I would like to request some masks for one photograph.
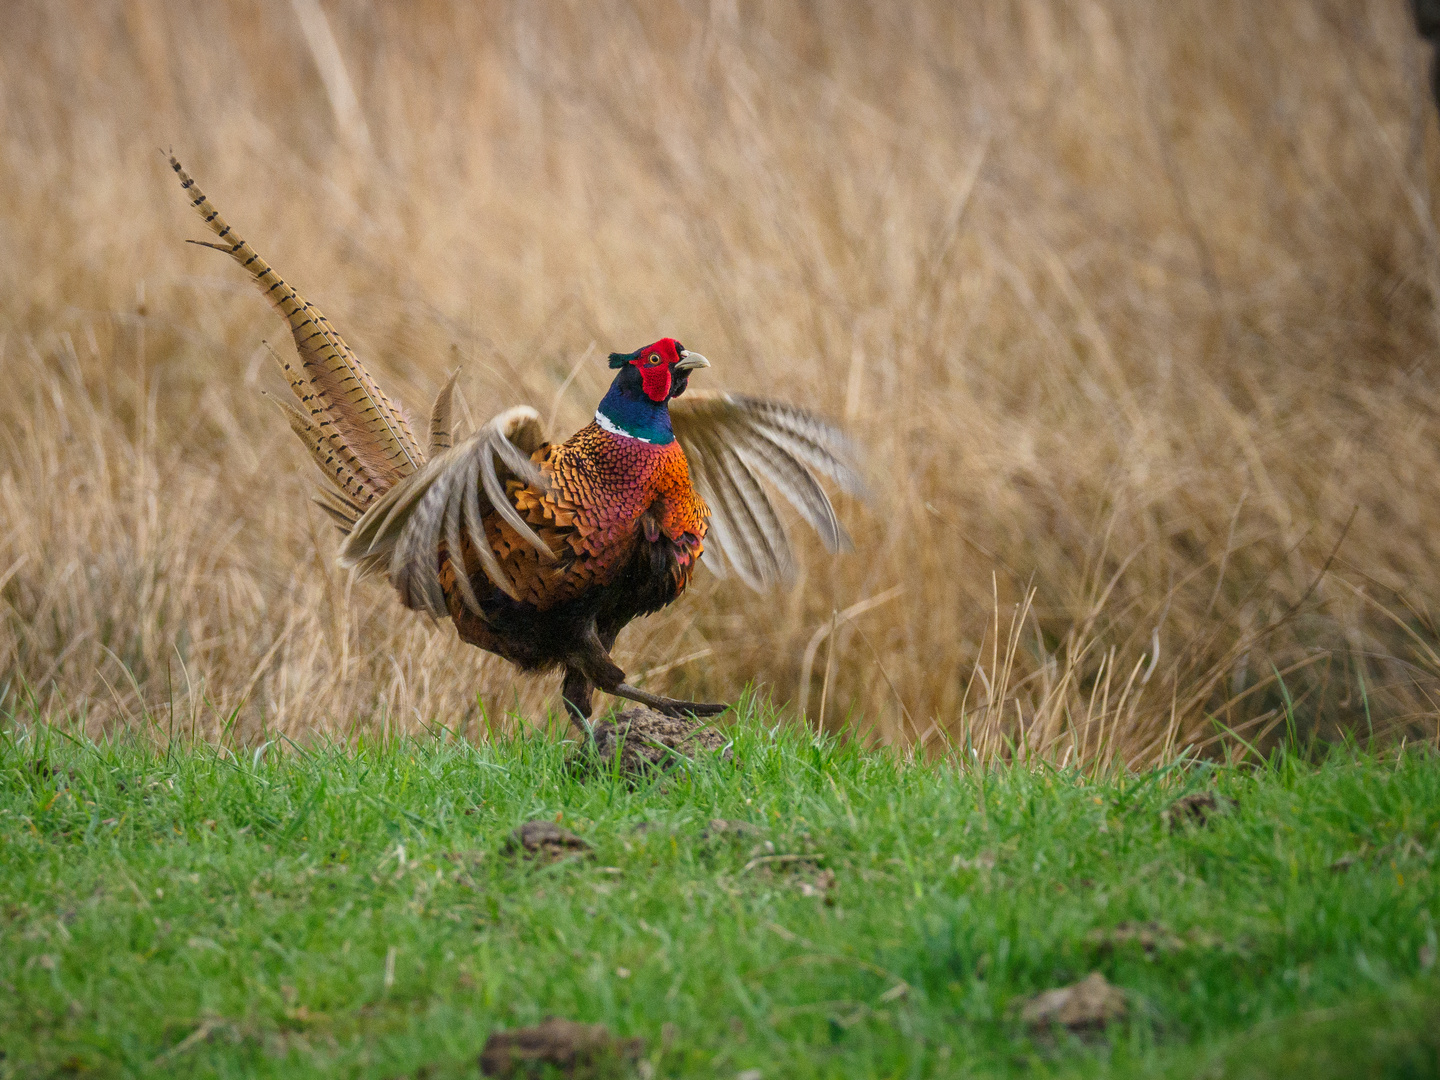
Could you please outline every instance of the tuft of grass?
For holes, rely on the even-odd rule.
[[[9,729],[0,746],[0,1076],[471,1076],[488,1033],[557,1014],[644,1038],[655,1076],[729,1076],[756,1067],[766,1076],[1432,1076],[1440,1065],[1436,858],[1440,842],[1440,772],[1429,755],[1334,751],[1316,765],[1279,753],[1252,767],[1183,766],[1093,779],[1072,768],[899,763],[891,754],[798,730],[752,702],[731,727],[734,761],[707,759],[637,786],[604,775],[579,782],[560,743],[534,735],[499,736],[480,747],[447,734],[223,747],[181,740],[164,747],[127,734],[100,741],[46,724]],[[1128,996],[1128,1018],[1096,1036],[1027,1031],[1013,1015],[1017,1001],[1098,970]],[[528,818],[557,820],[593,845],[593,855],[543,865],[504,854],[504,837]],[[1176,798],[1204,788],[1238,800],[1234,810],[1172,831],[1161,814]],[[1115,938],[1117,926],[1153,923],[1157,947]],[[748,822],[755,833],[716,832],[711,818]]]
[[[455,0],[373,3],[20,0],[6,5],[0,72],[0,711],[83,716],[91,734],[160,714],[166,727],[258,742],[275,734],[419,731],[435,716],[462,730],[539,720],[557,703],[555,680],[522,678],[333,566],[334,533],[308,497],[309,467],[260,390],[285,394],[261,342],[288,347],[279,321],[232,265],[183,241],[203,234],[156,148],[173,148],[237,227],[332,320],[417,417],[456,366],[473,421],[525,400],[567,433],[586,422],[609,377],[603,354],[672,333],[715,360],[704,385],[806,402],[849,427],[874,462],[875,504],[841,506],[858,554],[834,562],[805,540],[801,589],[770,601],[703,574],[680,605],[627,631],[619,662],[663,691],[722,699],[757,681],[831,731],[862,715],[872,742],[968,746],[983,756],[1151,765],[1233,733],[1264,750],[1291,714],[1309,731],[1439,740],[1440,641],[1429,604],[1438,593],[1440,255],[1432,205],[1440,152],[1419,44],[1404,3],[1217,0],[777,5],[720,2],[481,5]]]

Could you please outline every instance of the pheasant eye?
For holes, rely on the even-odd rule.
[[[652,366],[661,363],[661,358],[658,354],[652,353],[648,358],[647,363]]]

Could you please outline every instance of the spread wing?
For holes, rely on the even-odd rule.
[[[725,565],[756,590],[793,576],[793,556],[781,523],[764,485],[780,492],[816,531],[831,552],[850,549],[849,538],[816,474],[831,480],[844,492],[863,496],[864,485],[855,448],[838,429],[805,410],[778,402],[735,395],[691,391],[670,404],[672,427],[689,463],[693,485],[712,511],[708,538]]]
[[[387,573],[405,606],[441,617],[449,614],[439,578],[439,552],[443,543],[449,552],[462,551],[462,530],[491,581],[511,597],[516,591],[487,540],[482,518],[494,510],[547,559],[555,556],[513,507],[505,493],[505,481],[512,478],[543,491],[549,485],[529,455],[545,443],[539,414],[528,406],[519,406],[502,412],[464,441],[442,452],[391,488],[367,508],[339,550],[340,565],[359,568],[362,573]],[[434,438],[448,427],[448,399],[432,423],[432,443],[438,446],[444,440]],[[455,577],[469,607],[480,609],[466,574]]]

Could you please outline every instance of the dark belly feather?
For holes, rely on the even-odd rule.
[[[527,602],[515,600],[493,586],[478,570],[470,576],[482,609],[479,615],[467,607],[453,584],[455,569],[444,554],[441,577],[456,630],[463,641],[495,653],[528,671],[544,671],[573,661],[577,643],[584,640],[591,626],[609,641],[634,618],[653,613],[676,600],[687,584],[695,562],[694,546],[659,535],[652,541],[641,534],[622,570],[605,584],[592,585],[580,595],[543,609]]]

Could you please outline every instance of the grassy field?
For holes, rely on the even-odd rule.
[[[715,362],[695,384],[804,402],[843,424],[868,452],[875,500],[839,507],[858,551],[835,561],[804,540],[800,589],[768,599],[702,572],[685,601],[623,634],[616,660],[653,690],[720,700],[753,682],[831,730],[853,709],[887,743],[969,739],[986,758],[1019,738],[1055,762],[1118,758],[1146,767],[1215,736],[1213,716],[1257,739],[1282,718],[1281,672],[1308,728],[1440,738],[1440,544],[1440,239],[1435,214],[1440,138],[1419,41],[1404,0],[1002,0],[775,4],[743,0],[340,3],[330,0],[10,0],[0,50],[0,709],[33,691],[47,712],[83,714],[92,736],[175,706],[180,731],[378,734],[474,721],[476,694],[492,716],[538,721],[558,702],[554,678],[522,678],[334,567],[334,529],[308,498],[314,476],[263,391],[287,394],[261,342],[290,349],[279,320],[230,262],[184,242],[207,234],[179,193],[162,151],[172,148],[231,222],[329,318],[417,419],[455,368],[472,421],[526,401],[567,435],[588,420],[611,375],[601,358],[671,333]]]
[[[1434,855],[1440,842],[1440,227],[1440,137],[1419,42],[1404,0],[954,0],[479,2],[464,0],[11,0],[0,36],[0,931],[0,1079],[62,1075],[470,1076],[487,1034],[555,1012],[643,1038],[656,1075],[1435,1076],[1440,1070]],[[734,723],[735,757],[642,785],[573,775],[547,726],[559,686],[516,672],[336,568],[334,529],[308,498],[315,478],[263,392],[287,393],[261,342],[291,348],[274,313],[223,257],[183,243],[203,235],[161,152],[172,148],[237,229],[330,318],[415,419],[458,367],[466,426],[526,401],[563,437],[587,421],[610,376],[603,355],[673,334],[715,362],[696,384],[801,402],[836,419],[865,450],[874,498],[838,503],[857,550],[833,561],[802,537],[799,587],[765,598],[703,572],[679,604],[626,630],[614,654],[638,686],[721,701],[758,686]],[[1018,1004],[1096,970],[1127,994],[1127,1018],[1087,1036],[1026,1029]],[[559,820],[594,846],[590,856],[539,866],[501,850],[518,822]],[[1239,801],[1202,828],[1161,820],[1174,799],[1203,788]]]
[[[233,750],[179,741],[164,748],[126,737],[100,745],[45,725],[10,728],[0,750],[0,1077],[98,1076],[471,1077],[488,1033],[557,1013],[644,1038],[654,1076],[901,1076],[1433,1077],[1440,1066],[1440,972],[1436,968],[1440,771],[1427,751],[1378,756],[1340,749],[1316,766],[1280,755],[1259,766],[1180,766],[1136,776],[1087,778],[1072,770],[911,765],[830,737],[814,739],[749,706],[731,729],[735,755],[632,787],[610,776],[576,779],[559,742],[531,734],[475,746],[448,734],[300,748],[280,742]],[[1128,995],[1129,1017],[1097,1035],[1029,1031],[1013,1013],[1020,999],[1098,971]],[[521,821],[558,820],[594,845],[593,856],[540,865],[505,854],[502,841]],[[1211,789],[1238,800],[1232,812],[1172,831],[1161,815],[1180,795]],[[1155,949],[1113,937],[1118,925],[1154,922]],[[707,833],[712,818],[750,822],[756,834]]]

